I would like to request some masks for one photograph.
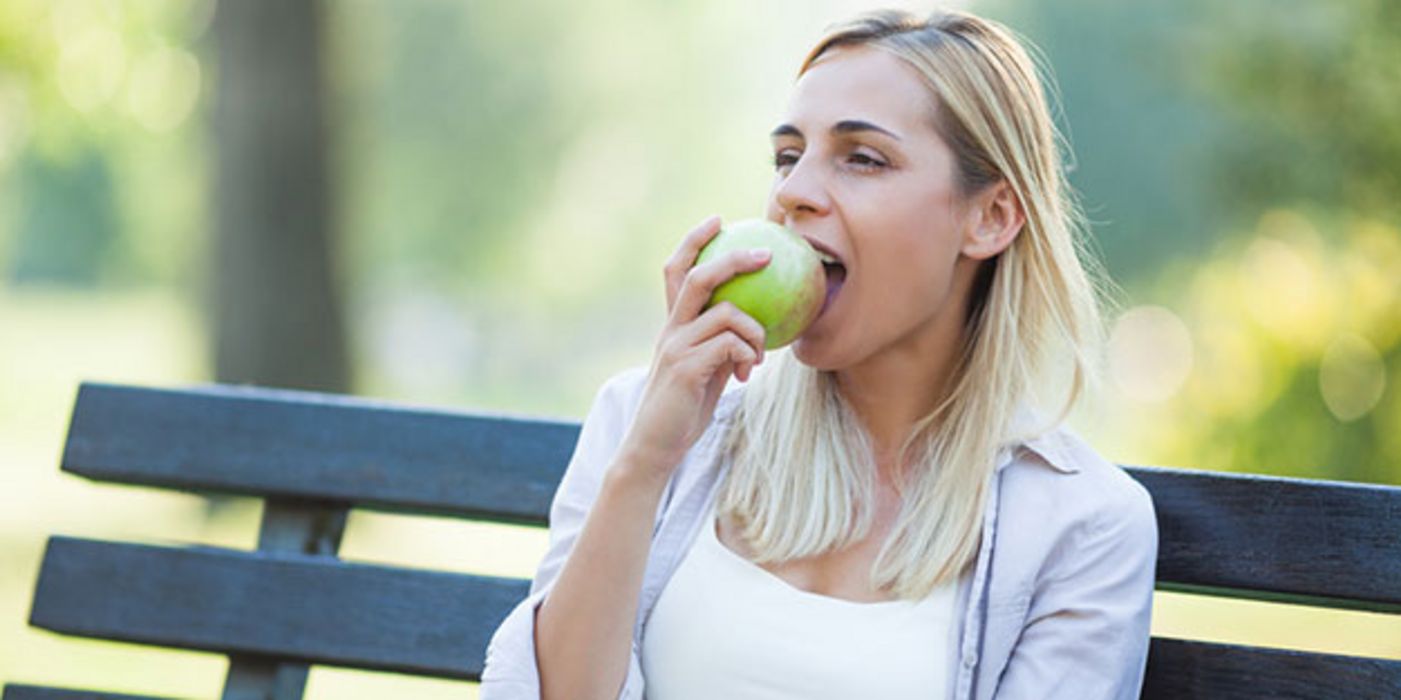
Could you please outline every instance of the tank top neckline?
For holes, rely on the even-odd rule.
[[[803,590],[732,550],[720,540],[718,532],[719,522],[715,504],[712,503],[703,528],[707,546],[719,551],[719,555],[747,573],[752,577],[761,579],[795,597],[818,604],[857,610],[909,609],[920,606],[933,604],[941,598],[942,589],[937,589],[924,599],[917,601],[902,599],[861,602]]]

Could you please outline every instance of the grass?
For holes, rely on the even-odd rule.
[[[0,680],[184,697],[217,697],[228,663],[216,655],[66,638],[27,627],[26,621],[44,540],[54,533],[137,542],[189,542],[250,549],[255,541],[259,511],[256,501],[240,499],[208,518],[201,500],[192,496],[91,483],[59,473],[57,465],[76,388],[83,379],[167,385],[208,381],[204,346],[193,310],[166,296],[137,294],[94,297],[35,292],[24,296],[0,296]],[[1324,610],[1277,604],[1208,599],[1161,592],[1155,595],[1153,634],[1401,660],[1401,624],[1395,616]],[[344,559],[529,578],[548,543],[543,530],[356,512],[350,518],[342,552]],[[407,697],[426,699],[476,697],[475,684],[321,668],[311,672],[308,699]]]

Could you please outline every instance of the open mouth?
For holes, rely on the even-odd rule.
[[[830,262],[823,260],[823,266],[826,277],[826,295],[824,303],[818,314],[822,315],[830,307],[845,281],[847,270],[843,264],[835,262]]]

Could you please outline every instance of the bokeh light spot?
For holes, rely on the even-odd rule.
[[[58,67],[58,83],[65,100],[78,111],[89,112],[111,100],[121,87],[126,71],[127,56],[121,37],[114,31],[104,26],[92,25],[63,37]]]
[[[1115,323],[1109,342],[1109,368],[1113,381],[1126,396],[1138,401],[1157,402],[1170,398],[1180,390],[1192,368],[1193,356],[1191,335],[1183,321],[1173,311],[1157,306],[1140,306],[1129,309]]]
[[[168,131],[182,124],[194,109],[200,89],[201,75],[198,61],[186,51],[163,47],[142,55],[132,67],[127,94],[129,110],[138,123],[152,132]]]
[[[1319,236],[1306,219],[1293,211],[1277,210],[1263,214],[1259,227],[1260,234],[1250,243],[1241,262],[1238,290],[1245,307],[1252,319],[1273,336],[1301,350],[1318,352],[1334,329],[1331,311],[1337,301],[1332,281],[1328,279],[1327,263],[1321,260]]]
[[[1365,339],[1358,335],[1349,333],[1338,337],[1329,345],[1322,358],[1319,371],[1319,386],[1323,399],[1329,410],[1340,420],[1346,422],[1358,419],[1373,409],[1382,397],[1386,384],[1386,368],[1377,350]]]

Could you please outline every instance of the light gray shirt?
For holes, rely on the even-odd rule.
[[[929,697],[959,700],[1129,700],[1139,698],[1147,658],[1158,539],[1154,508],[1148,490],[1063,425],[1032,439],[1003,446],[991,479],[976,565],[961,578],[949,643],[949,685]],[[584,420],[577,446],[551,504],[548,549],[535,574],[529,595],[509,613],[489,642],[480,691],[481,700],[538,700],[540,692],[535,652],[535,612],[557,579],[601,487],[603,477],[638,408],[648,368],[635,366],[606,380]],[[717,404],[714,419],[675,471],[658,508],[635,621],[629,669],[618,699],[643,700],[646,692],[639,654],[652,608],[704,522],[727,466],[719,450],[745,386],[732,380]],[[1026,407],[1017,416],[1018,427],[1040,417]]]

